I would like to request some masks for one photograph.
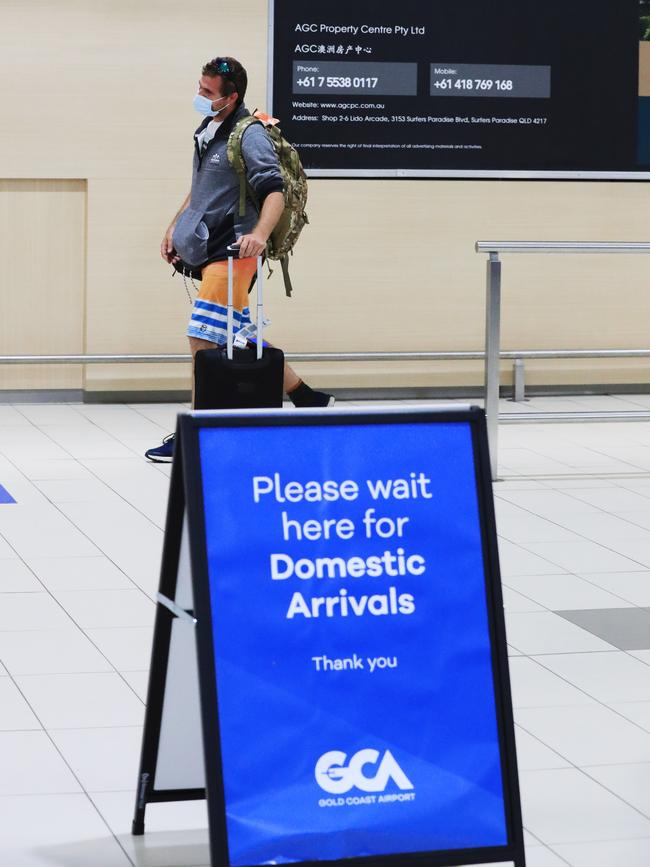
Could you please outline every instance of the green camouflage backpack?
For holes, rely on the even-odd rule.
[[[281,263],[287,297],[292,295],[292,286],[288,269],[288,257],[296,243],[304,225],[309,222],[304,209],[307,201],[307,179],[296,150],[282,135],[275,119],[257,111],[238,122],[230,134],[227,145],[228,161],[240,177],[239,215],[244,217],[247,193],[257,205],[257,199],[246,178],[246,167],[242,153],[242,139],[245,132],[251,124],[261,123],[266,131],[277,155],[284,184],[284,195],[285,205],[283,213],[268,241],[266,253],[269,259],[277,260]]]

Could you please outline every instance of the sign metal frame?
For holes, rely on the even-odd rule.
[[[144,727],[132,830],[134,837],[145,833],[145,814],[147,804],[206,799],[205,786],[184,787],[178,786],[164,788],[156,783],[161,759],[161,750],[165,748],[161,741],[165,712],[165,704],[171,692],[168,680],[172,666],[172,636],[179,616],[160,600],[171,601],[176,599],[178,586],[185,513],[185,495],[183,465],[181,459],[175,459],[172,468],[155,624]],[[187,617],[194,617],[191,609],[186,612]],[[187,708],[190,713],[197,709]]]

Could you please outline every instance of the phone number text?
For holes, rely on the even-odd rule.
[[[297,80],[296,84],[301,87],[318,87],[347,88],[351,87],[372,89],[377,87],[379,81],[379,77],[361,77],[339,76],[306,76]]]
[[[439,90],[448,90],[452,89],[464,91],[489,91],[494,89],[498,91],[512,91],[514,87],[514,82],[510,79],[501,80],[483,79],[461,79],[443,78],[433,82],[432,86]]]

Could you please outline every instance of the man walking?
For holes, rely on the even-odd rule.
[[[166,232],[161,245],[161,256],[172,265],[180,260],[201,272],[201,288],[194,304],[187,332],[193,358],[197,351],[225,344],[227,315],[227,262],[230,244],[239,246],[239,257],[233,261],[233,295],[235,332],[249,323],[248,293],[256,271],[257,257],[263,253],[269,237],[284,210],[283,181],[274,149],[261,124],[251,124],[244,133],[241,144],[249,185],[260,208],[247,196],[243,217],[239,215],[240,178],[229,163],[227,153],[228,138],[236,123],[249,114],[243,102],[247,87],[247,72],[238,61],[230,57],[217,57],[203,67],[194,106],[205,118],[194,135],[195,149],[191,190]],[[287,363],[284,374],[284,389],[296,407],[328,406],[335,401],[331,395],[310,389]],[[173,433],[159,446],[144,453],[149,460],[160,462],[172,461],[174,438]]]

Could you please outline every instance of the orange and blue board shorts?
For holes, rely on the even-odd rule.
[[[223,346],[227,341],[227,307],[228,261],[211,262],[203,268],[200,291],[194,303],[187,331],[188,336],[205,340]],[[243,259],[233,258],[233,334],[252,321],[248,304],[248,294],[257,266],[257,259],[252,257]]]

